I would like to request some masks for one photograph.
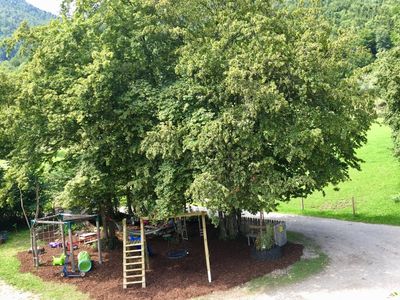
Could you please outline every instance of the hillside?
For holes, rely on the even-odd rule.
[[[54,17],[52,14],[43,11],[29,4],[23,0],[0,0],[0,39],[11,35],[25,19],[30,25],[39,25],[47,22]],[[6,59],[4,53],[0,53],[0,60]]]

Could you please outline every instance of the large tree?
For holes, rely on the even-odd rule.
[[[365,135],[373,116],[369,99],[361,89],[353,62],[363,58],[365,54],[352,43],[352,35],[332,34],[329,24],[312,8],[289,9],[277,2],[245,0],[236,2],[217,0],[135,1],[117,0],[101,1],[82,0],[78,2],[75,12],[38,29],[22,28],[15,39],[22,41],[31,58],[19,73],[19,90],[16,104],[17,120],[11,131],[19,134],[19,139],[9,157],[15,166],[24,166],[40,178],[52,176],[54,196],[72,206],[86,206],[101,212],[104,218],[118,207],[118,201],[124,196],[139,214],[150,214],[160,218],[181,211],[188,203],[202,204],[222,214],[234,215],[242,210],[258,211],[275,209],[277,201],[286,201],[295,196],[304,196],[331,183],[337,183],[348,178],[348,168],[360,166],[354,151],[365,142]]]
[[[193,202],[221,212],[232,214],[241,209],[252,211],[273,210],[277,201],[286,201],[293,197],[305,196],[316,190],[320,190],[329,183],[335,184],[348,178],[348,168],[359,168],[359,161],[354,152],[366,141],[365,135],[373,116],[371,103],[354,75],[355,67],[352,63],[365,54],[351,42],[353,36],[331,34],[330,26],[311,9],[301,8],[289,11],[268,1],[242,1],[238,2],[212,1],[191,1],[187,4],[179,3],[175,8],[182,21],[176,28],[184,40],[176,70],[180,78],[164,90],[158,113],[160,123],[147,135],[142,147],[150,158],[160,157],[162,164],[157,176],[157,194],[162,208],[176,209],[188,202]]]

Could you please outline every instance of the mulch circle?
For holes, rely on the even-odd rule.
[[[177,245],[156,238],[147,240],[154,254],[150,259],[150,266],[151,270],[146,272],[147,288],[143,289],[140,285],[135,285],[128,289],[122,289],[122,243],[116,249],[104,253],[104,263],[99,265],[96,251],[89,247],[81,247],[75,251],[76,256],[80,251],[88,251],[94,261],[94,268],[83,278],[60,278],[61,266],[52,266],[52,256],[59,256],[62,250],[46,247],[46,253],[40,256],[42,266],[37,269],[33,266],[32,255],[27,252],[19,252],[18,257],[21,262],[21,272],[30,272],[35,274],[47,281],[72,283],[80,290],[88,294],[94,299],[110,299],[114,300],[139,299],[186,299],[207,294],[216,291],[226,290],[278,269],[286,268],[300,259],[303,249],[302,245],[289,243],[283,247],[283,257],[275,261],[258,261],[252,258],[250,254],[251,250],[245,238],[231,241],[219,241],[214,230],[210,228],[209,242],[212,283],[208,284],[203,243],[202,238],[197,235]],[[168,259],[167,254],[170,250],[186,248],[190,254],[180,259]]]

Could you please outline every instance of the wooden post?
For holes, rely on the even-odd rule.
[[[355,200],[353,195],[352,200],[352,208],[353,216],[357,215],[356,214],[355,207]]]
[[[205,217],[205,213],[203,213],[202,216],[203,235],[204,246],[205,252],[206,263],[208,279],[208,280],[210,284],[212,280],[211,277],[211,273],[210,266],[209,253],[207,237],[206,222]]]
[[[123,219],[122,223],[123,225],[123,288],[125,289],[127,288],[126,279],[126,248],[127,234],[126,223],[126,219]]]
[[[305,198],[301,197],[301,210],[304,211],[304,199]]]
[[[98,253],[99,259],[99,264],[102,264],[103,260],[102,259],[101,242],[100,229],[99,216],[97,216],[96,219],[96,224],[97,242]],[[124,219],[125,223],[126,225],[126,219]]]
[[[145,253],[144,258],[147,271],[148,270],[150,269],[150,265],[148,249],[147,244],[146,233],[145,235],[144,225],[143,227],[143,241],[144,255]]]
[[[64,226],[63,224],[59,224],[60,230],[61,232],[62,242],[63,252],[65,256],[67,254],[65,237]]]
[[[32,234],[33,240],[32,247],[32,251],[34,259],[34,264],[36,268],[39,267],[39,256],[37,247],[36,232],[34,225],[32,227]]]
[[[70,260],[71,264],[72,272],[75,272],[74,252],[73,245],[72,231],[71,227],[71,223],[69,222],[68,221],[68,226],[69,242],[70,252],[69,250],[70,256]]]
[[[144,223],[142,218],[140,218],[140,225],[141,243],[141,247],[142,265],[142,288],[144,288],[146,287],[145,274],[145,244],[146,244],[145,240],[145,236]]]

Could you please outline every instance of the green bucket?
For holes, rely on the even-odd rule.
[[[78,270],[85,273],[90,271],[92,267],[92,264],[89,253],[85,251],[83,251],[78,254]]]

